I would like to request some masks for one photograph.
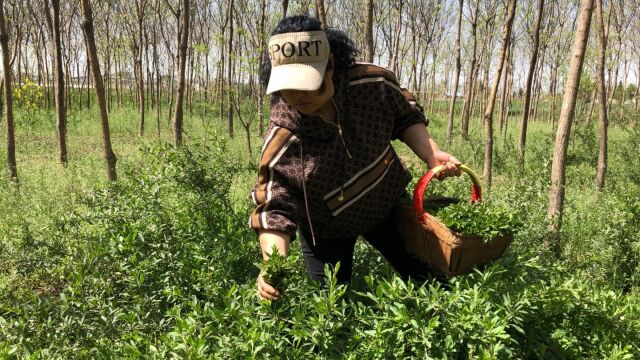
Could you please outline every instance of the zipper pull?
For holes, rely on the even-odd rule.
[[[352,156],[348,148],[344,139],[342,129],[340,125],[338,123],[338,135],[339,135],[344,147],[349,158],[350,159],[352,159]]]

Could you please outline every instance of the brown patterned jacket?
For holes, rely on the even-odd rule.
[[[391,140],[400,138],[405,129],[416,123],[429,124],[413,95],[400,87],[394,74],[389,70],[370,64],[357,63],[345,71],[335,71],[333,78],[335,89],[334,99],[342,132],[340,137],[337,125],[328,123],[317,117],[304,116],[291,107],[278,95],[272,95],[270,121],[263,147],[256,185],[250,193],[256,207],[250,218],[250,226],[256,230],[267,229],[284,231],[294,238],[297,229],[318,238],[343,238],[365,233],[385,218],[404,193],[411,176],[390,144]]]

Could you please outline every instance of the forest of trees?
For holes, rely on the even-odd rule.
[[[225,121],[231,138],[239,120],[250,145],[253,118],[240,115],[238,103],[252,102],[258,117],[257,133],[261,135],[265,125],[264,92],[259,83],[259,64],[264,61],[264,45],[270,31],[283,15],[303,13],[319,16],[325,25],[347,31],[362,51],[361,58],[393,69],[402,83],[417,95],[428,112],[448,113],[448,138],[459,135],[466,139],[471,117],[484,113],[485,139],[484,180],[491,187],[493,138],[506,132],[513,99],[522,101],[518,158],[524,167],[528,121],[542,121],[558,127],[548,217],[561,219],[566,150],[572,122],[593,122],[596,105],[600,135],[597,188],[604,188],[607,160],[607,129],[609,122],[637,121],[640,105],[640,36],[640,5],[637,0],[603,1],[538,0],[534,1],[431,0],[361,1],[266,1],[230,0],[220,1],[186,0],[87,1],[3,1],[0,16],[0,38],[3,60],[4,110],[7,134],[7,165],[12,178],[18,179],[12,97],[31,96],[30,87],[39,88],[38,106],[56,108],[58,152],[61,164],[67,163],[66,118],[66,108],[90,108],[94,101],[90,88],[94,88],[100,110],[108,178],[116,180],[116,156],[111,148],[107,113],[115,107],[123,107],[129,98],[138,110],[138,126],[140,137],[153,128],[153,120],[159,137],[161,121],[172,122],[175,145],[182,142],[183,108],[192,113],[194,99],[218,106],[217,116]],[[445,100],[450,99],[448,109],[435,106]],[[162,102],[168,102],[168,112],[162,113]],[[493,129],[494,120],[498,122],[496,135]]]

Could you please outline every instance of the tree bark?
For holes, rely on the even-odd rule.
[[[153,34],[153,38],[154,44],[152,54],[153,52],[153,58],[156,82],[156,91],[155,95],[156,111],[156,115],[157,135],[159,141],[161,138],[161,109],[162,107],[161,96],[162,80],[160,72],[160,68],[158,51],[157,24],[154,24]]]
[[[325,9],[324,0],[316,0],[316,5],[318,17],[321,23],[321,28],[324,30],[328,29],[327,28],[326,12]]]
[[[389,66],[392,70],[396,74],[399,79],[398,72],[398,59],[400,48],[400,36],[402,28],[402,15],[404,0],[398,0],[398,17],[395,32],[395,37],[393,50],[389,60]]]
[[[18,179],[16,156],[13,106],[12,89],[12,73],[9,56],[9,48],[8,44],[9,40],[6,25],[4,9],[4,0],[0,0],[0,45],[2,52],[4,96],[4,106],[6,122],[7,136],[7,163],[10,176],[13,181],[17,183]]]
[[[506,59],[506,63],[503,70],[504,74],[504,80],[501,94],[500,105],[500,117],[499,128],[500,134],[504,130],[505,122],[505,115],[507,98],[510,73],[513,43],[512,43],[507,50]]]
[[[94,81],[96,95],[100,113],[103,139],[103,147],[106,164],[107,177],[109,181],[114,182],[117,180],[116,165],[116,156],[112,150],[107,110],[105,92],[97,52],[93,24],[93,18],[91,6],[89,0],[81,0],[81,3],[84,17],[82,25],[86,40],[87,50]]]
[[[146,5],[146,0],[136,0],[135,3],[136,8],[137,30],[137,45],[134,41],[135,57],[135,68],[137,80],[138,82],[137,91],[139,111],[139,134],[142,138],[144,134],[145,126],[145,99],[144,76],[142,62],[144,45],[143,34],[143,25],[144,13]]]
[[[365,38],[364,59],[366,62],[373,63],[375,48],[374,50],[373,29],[373,11],[374,7],[373,0],[366,0],[365,7]]]
[[[474,89],[473,88],[476,69],[477,58],[476,54],[477,48],[477,24],[480,1],[476,0],[474,13],[471,24],[472,28],[473,47],[469,72],[465,78],[465,87],[466,87],[464,103],[461,118],[461,135],[464,140],[466,140],[468,136],[468,129],[472,94]]]
[[[638,71],[636,72],[636,76],[638,81],[638,85],[636,87],[636,112],[639,112],[640,114],[640,60],[638,60]],[[640,58],[640,55],[637,57]]]
[[[229,0],[228,5],[228,21],[229,27],[228,50],[227,79],[227,94],[228,98],[227,111],[227,124],[228,134],[231,139],[234,135],[233,112],[233,106],[231,96],[232,98],[233,84],[232,72],[233,60],[231,54],[233,51],[233,41],[234,31],[233,22],[234,2],[233,0]]]
[[[492,86],[484,116],[485,138],[485,144],[484,167],[483,175],[486,185],[490,190],[492,183],[492,165],[493,143],[493,115],[497,91],[500,83],[502,71],[505,61],[507,51],[511,35],[511,30],[515,14],[516,4],[517,0],[510,0],[508,5],[507,16],[503,29],[502,36],[502,46],[499,58],[498,66]]]
[[[265,23],[266,17],[265,13],[266,7],[266,0],[260,0],[260,19],[259,30],[260,44],[259,63],[261,66],[263,62],[267,61],[265,55],[265,41],[264,37],[265,29]],[[258,95],[258,111],[259,125],[258,134],[260,137],[264,136],[264,122],[265,118],[263,109],[264,107],[264,98],[266,89],[260,85]]]
[[[598,86],[596,85],[593,90],[590,98],[590,102],[589,109],[587,115],[585,119],[585,125],[589,126],[590,124],[593,113],[593,111],[595,107],[595,103],[597,98]],[[596,74],[598,70],[596,68]]]
[[[51,0],[52,15],[49,5],[49,0],[44,0],[45,10],[45,16],[50,32],[52,56],[54,63],[55,91],[56,119],[56,131],[59,155],[59,160],[62,165],[66,167],[68,161],[67,156],[66,133],[67,135],[66,122],[65,83],[64,79],[61,36],[60,31],[60,0]]]
[[[448,123],[447,127],[446,140],[448,144],[450,144],[454,125],[453,121],[455,110],[455,105],[456,101],[460,75],[461,69],[461,26],[463,10],[463,6],[464,0],[458,0],[459,10],[457,19],[456,52],[456,74],[455,74],[453,86],[451,90],[451,97],[448,116]]]
[[[606,56],[606,50],[607,44],[604,32],[603,12],[602,5],[602,0],[595,0],[595,10],[597,37],[597,62],[596,67],[597,85],[599,108],[599,146],[597,170],[596,181],[597,188],[600,193],[604,189],[607,166],[607,136],[608,126],[606,93],[604,73],[604,68]]]
[[[521,171],[524,170],[527,129],[531,99],[531,91],[534,73],[536,68],[536,63],[539,51],[540,35],[540,30],[542,21],[544,6],[544,0],[538,0],[536,16],[536,23],[534,33],[534,39],[533,50],[527,76],[525,91],[525,96],[521,121],[521,127],[519,143],[519,159],[518,163]]]
[[[185,73],[187,58],[187,49],[189,33],[190,7],[190,0],[182,0],[182,25],[180,33],[179,54],[178,86],[174,119],[173,124],[174,146],[179,148],[182,144],[183,111],[183,107],[185,88]]]
[[[571,60],[564,93],[560,117],[558,121],[551,176],[551,184],[547,217],[549,221],[549,231],[551,235],[544,242],[545,247],[558,251],[558,245],[556,241],[552,242],[561,227],[564,205],[566,165],[567,151],[571,128],[574,117],[579,86],[589,33],[594,0],[581,0],[578,24],[573,47]]]

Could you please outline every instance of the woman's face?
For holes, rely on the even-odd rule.
[[[326,69],[322,86],[318,90],[312,91],[290,90],[281,90],[281,94],[286,102],[301,113],[307,115],[317,114],[322,109],[330,104],[331,99],[335,92],[332,79],[333,69]]]

